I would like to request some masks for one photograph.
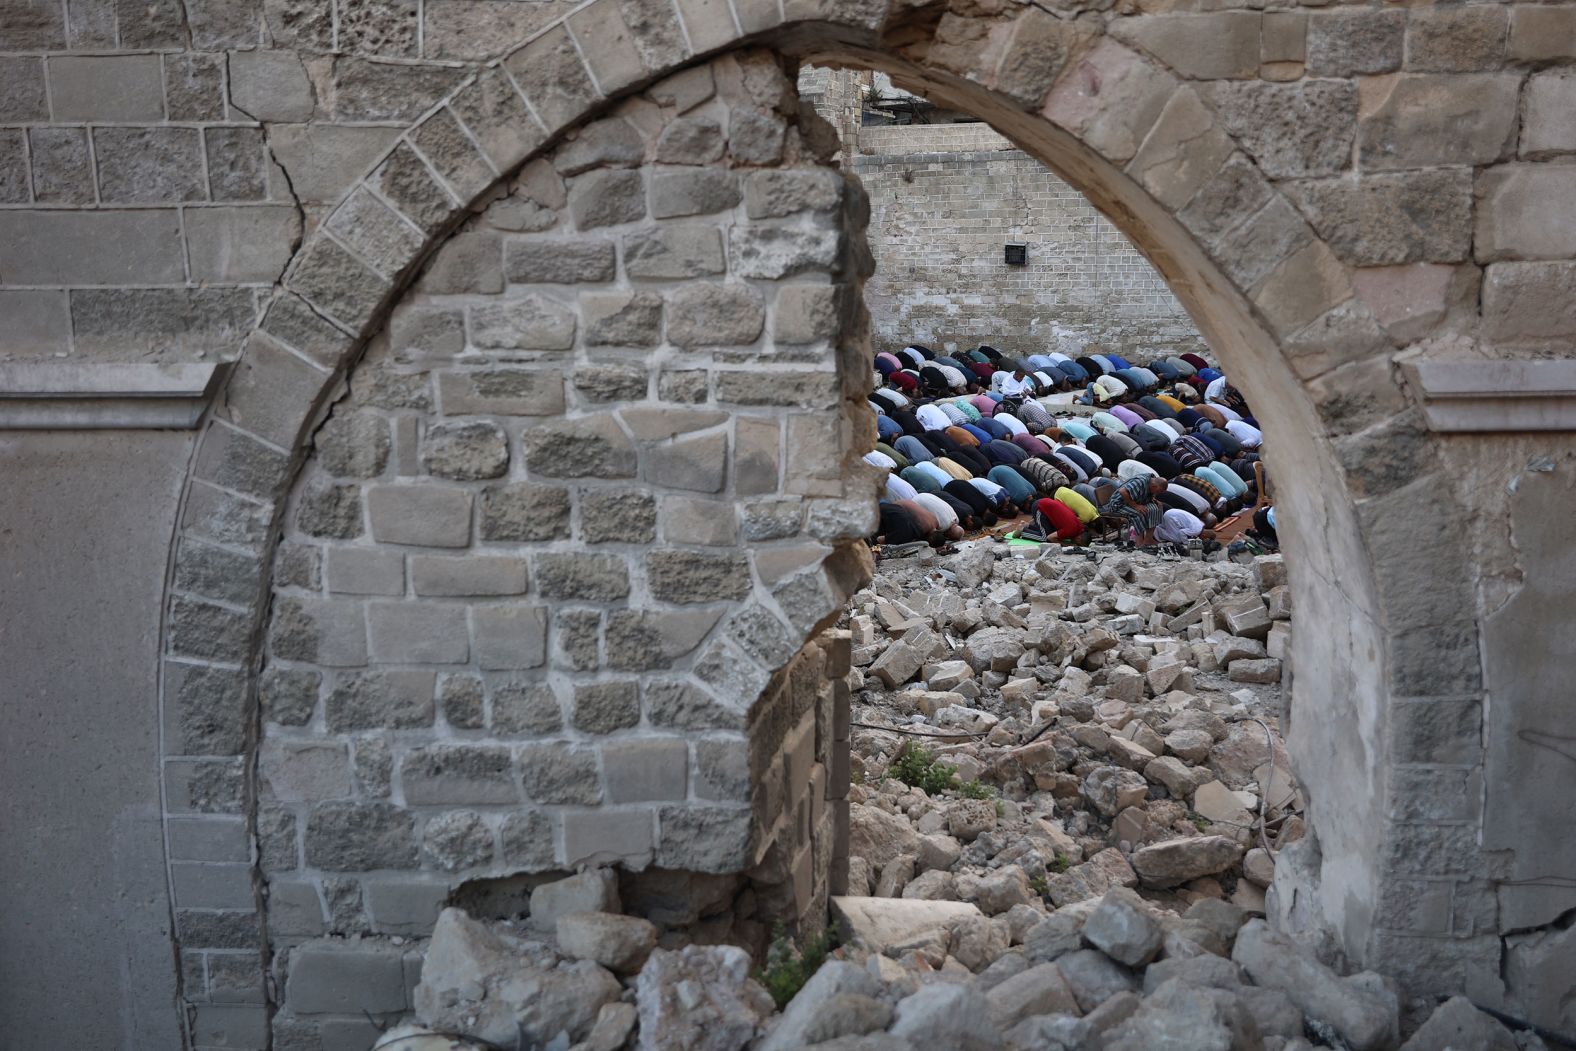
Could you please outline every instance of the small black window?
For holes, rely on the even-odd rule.
[[[1010,242],[1005,244],[1005,263],[1010,266],[1025,266],[1027,262],[1027,247],[1025,243]]]

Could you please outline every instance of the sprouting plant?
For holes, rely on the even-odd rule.
[[[971,780],[960,784],[957,789],[962,797],[973,799],[994,799],[997,791],[992,787],[977,780]]]
[[[1048,897],[1050,889],[1049,885],[1048,878],[1042,874],[1030,878],[1029,883],[1030,889],[1039,897],[1043,899]]]
[[[1049,867],[1059,874],[1067,871],[1071,866],[1071,860],[1067,855],[1057,854]]]
[[[756,980],[770,993],[779,1010],[784,1008],[821,966],[834,945],[834,931],[829,927],[804,935],[802,946],[796,946],[780,923],[775,929],[773,938],[768,948],[765,965],[756,972]]]
[[[889,765],[886,774],[910,786],[919,788],[931,795],[959,787],[955,768],[938,760],[933,751],[910,741],[901,747]]]

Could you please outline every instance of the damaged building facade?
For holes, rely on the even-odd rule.
[[[1572,409],[1576,215],[1576,7],[1544,5],[1135,12],[1081,6],[606,0],[584,4],[162,3],[132,7],[0,2],[0,317],[0,405],[7,476],[7,837],[1,950],[7,1032],[97,1046],[340,1047],[408,1003],[410,952],[450,896],[518,894],[534,875],[611,862],[677,926],[714,922],[743,940],[819,906],[836,875],[846,742],[846,640],[822,632],[864,577],[875,500],[858,458],[870,442],[864,191],[838,171],[839,138],[796,98],[799,63],[860,67],[987,123],[1089,198],[1153,264],[1270,427],[1299,625],[1288,736],[1323,861],[1277,880],[1284,913],[1361,964],[1568,1032],[1576,847],[1561,835],[1572,768],[1562,689],[1570,679],[1567,517],[1576,470]]]

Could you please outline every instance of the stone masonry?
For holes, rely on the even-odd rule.
[[[338,967],[396,967],[398,952],[377,936],[352,949],[321,941],[322,935],[423,936],[453,891],[468,880],[600,865],[758,876],[758,916],[793,922],[826,899],[834,812],[826,807],[833,692],[822,648],[793,653],[864,578],[860,549],[847,547],[871,529],[868,504],[845,499],[852,421],[840,420],[839,345],[863,275],[857,246],[859,190],[816,156],[774,59],[720,59],[627,102],[521,172],[434,257],[349,377],[298,478],[276,560],[258,755],[258,841],[282,1013],[275,1026],[299,1039],[391,1008],[311,996],[294,972],[329,952]],[[337,230],[348,248],[370,257],[413,232],[369,195]]]
[[[1201,351],[1205,347],[1195,325],[1157,272],[1126,237],[1081,194],[983,122],[860,125],[860,71],[813,70],[816,106],[843,136],[845,161],[871,199],[870,246],[876,270],[865,291],[875,349],[892,350],[916,342],[938,349],[990,343],[1010,352],[1060,351],[1077,357],[1092,343],[1120,353]],[[1007,265],[1003,251],[1009,241],[1027,245],[1027,265]]]
[[[509,281],[522,295],[416,288],[488,232],[468,222],[545,165],[567,181],[545,238],[571,249],[540,263],[578,272],[597,245],[671,221],[654,214],[662,135],[708,82],[729,112],[724,161],[682,166],[766,171],[829,156],[781,80],[800,61],[874,69],[950,111],[973,113],[1088,197],[1156,268],[1255,407],[1273,421],[1274,471],[1297,610],[1288,740],[1319,848],[1286,913],[1355,963],[1399,976],[1414,991],[1459,993],[1547,1026],[1575,1033],[1564,687],[1576,557],[1560,529],[1576,475],[1576,4],[1464,3],[1379,9],[1361,3],[987,4],[741,0],[0,0],[0,362],[102,401],[148,393],[126,366],[219,362],[198,427],[168,442],[181,485],[117,508],[126,540],[83,584],[34,597],[61,624],[105,594],[162,591],[162,618],[129,617],[98,652],[142,654],[126,682],[157,683],[158,698],[122,706],[140,740],[158,730],[160,790],[133,802],[161,816],[165,886],[135,937],[177,951],[110,945],[123,975],[178,959],[179,1025],[189,1048],[291,1046],[272,1038],[270,1016],[287,999],[264,931],[289,912],[267,892],[268,821],[296,808],[296,881],[328,924],[316,881],[325,845],[395,863],[371,874],[413,877],[427,817],[472,810],[490,835],[507,805],[473,797],[496,785],[504,751],[522,816],[525,736],[484,746],[497,713],[489,685],[546,680],[562,717],[629,710],[633,669],[580,672],[564,661],[557,612],[595,615],[609,660],[608,627],[621,608],[667,612],[652,565],[756,543],[743,539],[756,508],[800,498],[807,557],[814,539],[852,536],[870,494],[834,470],[864,448],[867,361],[857,277],[865,264],[842,257],[837,336],[814,352],[778,337],[785,293],[829,281],[829,264],[767,277],[797,237],[728,248],[724,273],[687,278],[633,276],[615,243],[612,274],[583,286],[546,280]],[[820,623],[793,613],[753,564],[746,597],[719,599],[717,624],[677,670],[744,711]],[[329,729],[329,696],[315,692],[357,671],[433,675],[427,729]],[[639,476],[540,482],[568,492],[569,535],[547,540],[489,541],[480,534],[484,490],[535,484],[545,469]],[[96,987],[17,996],[16,1040],[138,1043]],[[449,414],[442,374],[562,368],[564,408]],[[319,506],[321,526],[348,519],[353,489],[364,503],[356,539],[301,538],[299,508],[326,478],[319,439],[355,448],[336,470],[370,470],[355,436],[388,427],[389,462],[367,476],[332,475],[348,504]],[[660,493],[655,538],[638,549],[584,540],[586,493],[623,480]],[[646,369],[646,398],[672,404],[663,372],[708,372],[704,404],[722,414],[699,430],[642,437],[629,422],[636,368]],[[333,547],[401,551],[401,595],[336,595]],[[640,314],[594,314],[587,297],[651,291],[661,300],[664,345],[617,344],[592,356],[584,339],[624,324],[649,332]],[[841,237],[844,253],[865,203],[846,189],[841,212],[750,216],[743,189],[732,226]],[[429,408],[379,408],[345,379],[372,343],[369,370],[430,373]],[[641,138],[641,162],[598,159],[573,175],[558,170],[568,150],[615,111]],[[82,482],[72,463],[8,435],[35,463],[63,464],[19,505],[53,530]],[[784,60],[766,99],[741,73],[737,96],[694,71],[747,45]],[[361,797],[356,766],[340,734],[389,735],[390,797]],[[269,732],[263,701],[297,652],[308,724]],[[271,797],[287,741],[323,746],[290,767],[314,792],[341,792],[312,835],[315,802]],[[754,426],[777,429],[777,489],[754,495],[736,488]],[[439,679],[482,679],[482,728],[446,735]],[[97,768],[68,717],[23,731],[63,770]],[[410,802],[444,792],[450,769],[421,748],[491,748],[461,803]],[[691,478],[682,449],[726,442],[729,477],[710,493],[678,488]],[[664,504],[711,499],[732,508],[677,545],[665,531]],[[88,690],[73,631],[24,659]],[[551,759],[614,744],[631,729],[581,730],[568,721]],[[827,611],[859,568],[805,577]],[[761,328],[720,304],[746,286],[760,296]],[[726,342],[702,348],[680,321],[692,306]],[[318,1026],[294,1045],[357,1046],[357,1034]],[[425,691],[369,695],[384,721]],[[469,573],[444,557],[503,558],[511,571]],[[10,531],[18,559],[52,550],[26,529]],[[391,959],[375,959],[380,1003],[395,1003]],[[681,160],[706,158],[706,136],[669,141]],[[380,501],[443,493],[402,519]],[[755,634],[743,617],[768,610],[781,633]],[[560,419],[559,441],[527,442],[539,422]],[[442,298],[466,298],[465,343]],[[745,590],[738,562],[707,586]],[[10,370],[7,399],[39,393]],[[517,586],[523,595],[430,594]],[[11,948],[6,975],[34,962]],[[491,470],[507,455],[505,476],[445,477]]]

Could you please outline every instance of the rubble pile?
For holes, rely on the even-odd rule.
[[[374,1046],[385,1051],[747,1051],[1164,1051],[1308,1051],[1319,1047],[1357,1051],[1438,1051],[1443,1048],[1537,1051],[1545,1046],[1529,1033],[1514,1034],[1461,998],[1445,1002],[1402,1044],[1402,1002],[1392,982],[1374,973],[1341,976],[1304,948],[1233,903],[1202,897],[1180,915],[1126,887],[1114,886],[1103,894],[1048,913],[1022,901],[991,916],[978,903],[845,896],[832,902],[845,942],[780,1011],[752,974],[749,953],[731,944],[659,948],[652,923],[610,912],[565,912],[550,926],[477,921],[453,907],[442,912],[414,997],[419,1022],[387,1031]]]
[[[1344,975],[1263,917],[1276,865],[1312,865],[1316,846],[1304,833],[1300,801],[1275,724],[1292,612],[1278,555],[1247,564],[1116,551],[1037,553],[982,540],[947,558],[928,553],[883,563],[872,586],[855,597],[847,620],[855,650],[849,892],[831,900],[839,947],[778,1010],[747,952],[733,945],[690,944],[641,917],[621,915],[617,878],[596,870],[537,887],[519,922],[480,922],[453,908],[441,914],[414,998],[419,1024],[386,1032],[377,1045],[390,1051],[454,1051],[502,1047],[530,1051],[995,1051],[1438,1051],[1443,1048],[1535,1051],[1545,1046],[1530,1032],[1514,1033],[1460,997],[1439,1005],[1404,1002],[1393,982],[1375,973]]]
[[[1302,837],[1301,803],[1276,726],[1291,611],[1280,555],[1262,556],[1250,564],[1123,552],[1076,552],[1054,549],[1040,558],[998,557],[1021,551],[986,539],[945,560],[926,557],[884,563],[872,586],[854,598],[850,620],[855,682],[849,894],[977,902],[993,915],[1020,903],[1055,909],[1098,897],[1112,886],[1141,887],[1181,909],[1202,898],[1226,898],[1250,912],[1262,912],[1279,848]],[[917,777],[932,760],[943,772]]]

